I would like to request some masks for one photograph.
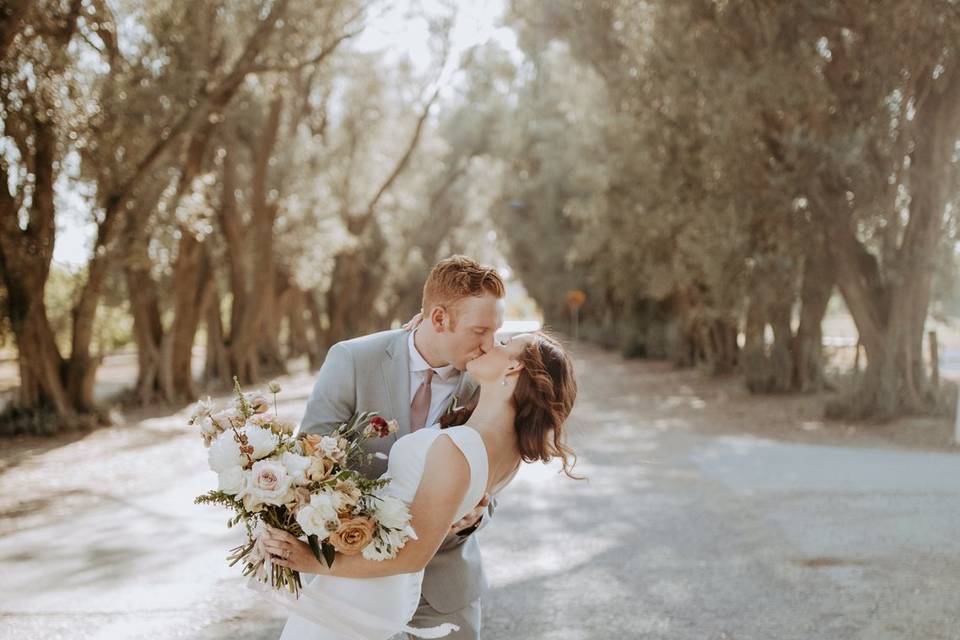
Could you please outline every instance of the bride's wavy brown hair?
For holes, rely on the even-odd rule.
[[[516,412],[515,425],[521,457],[524,462],[541,461],[547,463],[556,457],[562,460],[564,474],[575,479],[583,479],[571,473],[578,457],[566,443],[564,425],[572,410],[577,394],[577,388],[572,361],[558,341],[545,332],[537,332],[537,339],[531,342],[517,358],[523,364],[513,396],[513,401]],[[464,424],[469,418],[477,404],[478,392],[466,406],[441,418],[441,427]]]

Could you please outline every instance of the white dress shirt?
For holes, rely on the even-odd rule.
[[[461,372],[452,365],[432,369],[436,372],[431,381],[431,403],[424,428],[435,427],[442,413],[449,403],[453,393],[460,382]],[[425,378],[427,370],[431,368],[416,348],[414,339],[415,331],[411,331],[408,340],[410,371],[410,397],[408,401],[412,403],[414,397]]]

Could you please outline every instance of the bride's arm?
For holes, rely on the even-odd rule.
[[[285,560],[279,557],[272,560],[274,564],[290,567],[301,572],[352,578],[371,578],[419,571],[423,569],[436,552],[447,533],[461,503],[469,487],[470,471],[466,458],[450,437],[436,437],[428,452],[423,474],[411,507],[412,525],[418,537],[407,541],[395,559],[380,561],[367,560],[360,555],[337,554],[332,568],[317,560],[307,544],[287,533],[271,528],[265,543],[267,550],[278,557],[289,552],[289,558]]]

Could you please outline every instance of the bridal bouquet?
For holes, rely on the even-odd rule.
[[[383,491],[390,479],[368,479],[355,469],[372,458],[361,447],[366,439],[385,437],[397,431],[397,423],[372,413],[359,413],[327,435],[307,434],[295,438],[293,424],[278,419],[275,407],[279,384],[268,385],[274,396],[274,414],[270,415],[267,397],[259,393],[243,393],[235,377],[235,399],[231,405],[218,411],[208,400],[199,402],[188,424],[198,428],[208,452],[208,463],[218,476],[218,488],[196,498],[196,504],[221,504],[234,512],[227,526],[245,525],[247,542],[231,550],[228,560],[231,566],[243,561],[243,574],[298,595],[302,585],[298,571],[272,564],[260,541],[266,524],[300,537],[305,536],[317,559],[331,566],[337,552],[349,555],[361,554],[371,560],[392,559],[410,538],[416,538],[407,504]]]

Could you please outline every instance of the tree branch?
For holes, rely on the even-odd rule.
[[[282,72],[294,72],[309,66],[321,64],[325,59],[335,52],[341,43],[362,33],[364,26],[353,31],[347,32],[336,38],[330,46],[322,48],[320,52],[314,56],[305,60],[295,63],[287,65],[277,64],[272,65],[266,64],[256,65],[251,69],[251,73]]]

